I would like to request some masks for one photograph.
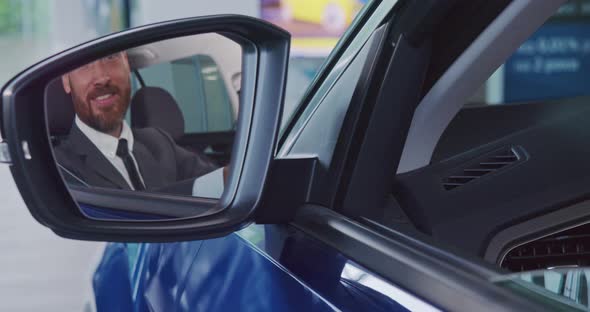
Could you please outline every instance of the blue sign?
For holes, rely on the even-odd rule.
[[[590,95],[590,23],[582,22],[558,22],[544,25],[515,52],[507,61],[504,68],[504,102],[518,102]]]

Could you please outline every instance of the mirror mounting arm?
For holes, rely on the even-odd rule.
[[[294,217],[297,209],[310,200],[312,186],[319,169],[319,162],[317,158],[313,157],[308,158],[286,159],[275,159],[271,166],[270,171],[265,190],[262,196],[261,204],[257,210],[254,219],[257,224],[277,224],[290,222]]]

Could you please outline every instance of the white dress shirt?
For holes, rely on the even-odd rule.
[[[145,185],[143,178],[138,168],[137,162],[132,153],[133,152],[134,138],[131,129],[124,120],[121,133],[120,138],[116,138],[112,136],[96,130],[87,125],[76,115],[75,122],[78,127],[82,132],[99,150],[105,157],[116,169],[123,177],[131,189],[134,190],[128,173],[122,159],[116,155],[119,139],[127,139],[128,145],[128,149],[131,154],[134,163],[140,176],[141,182]],[[220,168],[210,173],[195,179],[193,186],[193,196],[212,198],[220,198],[223,192],[224,187],[223,168]]]
[[[135,190],[130,180],[130,178],[122,159],[116,155],[117,148],[119,143],[119,139],[127,139],[128,144],[128,148],[142,183],[145,184],[138,168],[137,162],[132,153],[133,149],[134,139],[132,131],[124,120],[123,123],[121,134],[119,138],[114,137],[105,133],[98,131],[87,125],[76,115],[75,120],[76,125],[82,132],[98,149],[123,177],[131,189]]]

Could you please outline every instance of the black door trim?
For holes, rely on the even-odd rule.
[[[334,248],[351,259],[388,281],[404,289],[427,302],[444,310],[459,311],[545,311],[546,307],[500,287],[489,281],[493,278],[499,276],[498,272],[462,258],[393,230],[386,236],[375,231],[366,226],[345,217],[325,207],[307,205],[300,208],[292,225],[316,239]]]

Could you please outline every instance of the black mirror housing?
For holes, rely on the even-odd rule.
[[[62,237],[85,240],[140,242],[159,242],[203,239],[222,236],[242,228],[254,221],[257,209],[260,205],[275,154],[285,88],[291,34],[271,24],[254,18],[236,15],[220,15],[176,20],[139,27],[113,34],[88,42],[55,55],[29,68],[8,82],[1,90],[1,132],[4,146],[8,151],[10,168],[17,186],[28,208],[36,220]],[[132,196],[123,199],[133,204],[157,207],[176,206],[206,207],[208,213],[200,216],[158,221],[110,221],[89,219],[82,212],[73,197],[74,190],[67,187],[57,166],[51,146],[44,102],[44,88],[51,80],[92,60],[126,49],[161,40],[204,33],[218,33],[236,42],[242,47],[242,82],[240,94],[240,114],[236,130],[239,134],[234,141],[234,150],[229,182],[221,199],[213,205],[210,201],[195,199],[178,201],[168,196]],[[86,194],[84,204],[91,208],[104,205],[106,196],[117,196],[110,194]]]

